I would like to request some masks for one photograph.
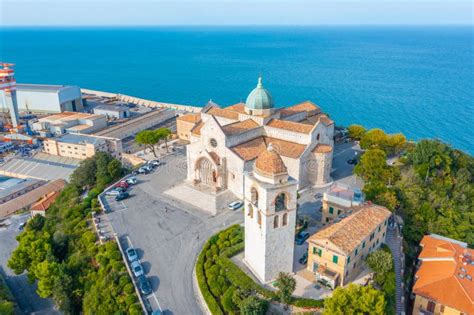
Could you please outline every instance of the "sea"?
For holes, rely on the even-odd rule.
[[[368,128],[381,128],[391,133],[403,132],[409,139],[437,138],[474,155],[474,34],[472,26],[399,26],[238,27],[184,27],[170,27],[2,28],[0,32],[0,60],[17,64],[15,72],[18,83],[69,84],[91,89],[120,93],[157,101],[203,106],[210,100],[223,106],[245,101],[248,94],[256,85],[258,76],[262,76],[264,85],[271,93],[277,107],[286,106],[309,100],[317,104],[340,126],[360,124]]]

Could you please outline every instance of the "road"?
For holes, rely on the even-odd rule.
[[[59,312],[54,309],[54,305],[51,299],[44,299],[39,297],[36,292],[36,285],[30,285],[25,274],[19,275],[15,275],[11,269],[7,266],[7,262],[11,254],[18,244],[15,237],[20,233],[18,227],[20,223],[25,222],[29,213],[25,214],[11,216],[7,219],[3,220],[2,225],[0,228],[0,271],[3,275],[18,304],[21,311],[25,314],[59,314]]]
[[[107,197],[106,201],[112,209],[107,219],[117,234],[124,249],[128,248],[130,241],[136,247],[145,272],[151,283],[156,298],[152,295],[147,298],[154,309],[158,308],[158,303],[165,314],[202,314],[192,284],[194,264],[199,252],[205,241],[214,233],[232,224],[243,222],[243,213],[239,211],[226,211],[215,216],[211,215],[189,205],[173,199],[162,192],[183,181],[186,175],[186,162],[184,150],[179,150],[173,154],[162,159],[166,163],[150,174],[138,176],[139,182],[130,191],[131,197],[119,203],[112,201],[112,197]]]

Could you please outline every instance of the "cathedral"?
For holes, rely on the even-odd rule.
[[[260,77],[257,86],[248,96],[245,103],[240,103],[226,107],[221,107],[211,101],[197,114],[189,114],[179,117],[177,122],[178,136],[191,142],[187,145],[187,182],[195,186],[204,186],[216,193],[229,190],[239,198],[244,199],[245,173],[253,171],[253,167],[257,158],[271,147],[281,158],[289,176],[296,181],[299,189],[310,186],[326,185],[330,180],[333,146],[334,123],[326,114],[322,113],[319,107],[309,100],[292,106],[276,108],[270,93],[263,85]]]

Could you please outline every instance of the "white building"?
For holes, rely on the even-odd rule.
[[[19,111],[41,113],[60,113],[66,111],[81,111],[83,106],[80,88],[76,86],[50,85],[22,84],[17,84],[16,90],[18,107]]]
[[[94,115],[95,114],[104,115],[109,119],[121,119],[128,118],[130,117],[130,113],[129,108],[125,106],[115,105],[99,105],[93,108]]]
[[[249,268],[262,283],[266,283],[275,279],[279,272],[291,273],[293,269],[293,261],[297,197],[297,181],[288,175],[288,171],[282,159],[270,144],[268,148],[264,150],[255,161],[254,171],[246,173],[244,186],[245,194],[245,262]]]
[[[48,116],[40,118],[32,124],[32,130],[39,133],[42,136],[57,135],[61,135],[68,132],[73,133],[79,133],[86,134],[96,132],[107,127],[107,123],[106,116],[93,114],[72,112],[64,112],[62,113]]]
[[[320,110],[318,106],[308,101],[292,106],[279,109],[275,108],[270,94],[263,86],[260,79],[257,87],[250,93],[245,104],[241,103],[224,108],[220,107],[213,103],[204,108],[200,114],[200,118],[190,130],[189,135],[190,143],[187,147],[187,180],[194,185],[211,187],[216,193],[229,190],[239,198],[243,198],[244,192],[244,173],[252,170],[255,159],[272,144],[274,149],[281,157],[290,176],[298,181],[298,188],[316,185],[324,185],[331,181],[330,176],[332,162],[334,122]],[[185,131],[178,130],[178,134]]]

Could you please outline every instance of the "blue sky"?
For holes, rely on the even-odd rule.
[[[265,0],[112,0],[0,0],[0,24],[5,26],[20,25],[44,26],[51,25],[161,25],[324,25],[354,24],[358,25],[377,24],[375,25],[396,24],[422,25],[427,24],[473,24],[473,2],[464,0],[396,0],[281,0],[277,1]]]

